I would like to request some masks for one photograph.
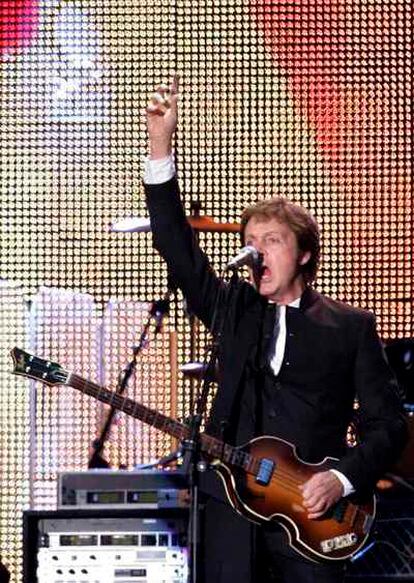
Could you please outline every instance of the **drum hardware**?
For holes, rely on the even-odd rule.
[[[178,367],[183,374],[185,378],[194,379],[198,381],[202,380],[207,370],[207,364],[200,362],[189,362]],[[218,372],[216,369],[213,374],[212,382],[217,382],[218,378]]]
[[[202,379],[204,374],[206,370],[206,365],[200,362],[190,362],[180,366],[179,368],[185,378],[198,380]]]
[[[205,215],[187,216],[188,221],[194,230],[201,232],[233,232],[238,233],[240,230],[240,224],[235,222],[221,222]],[[143,217],[127,217],[115,221],[110,224],[110,231],[115,232],[131,232],[146,233],[151,232],[151,227],[149,218]]]

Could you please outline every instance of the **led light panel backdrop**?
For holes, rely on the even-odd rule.
[[[15,344],[113,389],[141,336],[150,304],[166,292],[166,270],[152,246],[150,233],[114,233],[110,229],[111,222],[126,216],[146,217],[140,169],[147,149],[143,111],[153,88],[177,72],[181,78],[180,119],[177,140],[177,162],[187,214],[200,211],[220,221],[237,221],[243,208],[256,199],[281,194],[304,204],[315,214],[323,230],[323,259],[317,283],[319,290],[376,312],[383,340],[413,336],[412,74],[411,63],[412,16],[410,0],[184,0],[158,4],[148,0],[3,0],[0,9],[0,212],[1,276],[0,355],[1,464],[0,541],[2,556],[12,571],[12,583],[21,583],[21,512],[30,506],[52,508],[56,502],[56,478],[59,470],[87,468],[90,447],[109,411],[102,405],[70,388],[59,389],[12,377],[8,352]],[[201,325],[191,329],[179,293],[172,304],[168,322],[156,338],[152,327],[127,395],[171,415],[185,418],[197,388],[179,372],[179,366],[203,354],[208,338]],[[120,416],[106,444],[104,455],[112,465],[130,467],[168,453],[172,440]],[[238,248],[238,236],[226,232],[199,235],[218,270]]]

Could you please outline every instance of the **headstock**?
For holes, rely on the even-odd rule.
[[[40,381],[49,385],[62,384],[66,383],[69,376],[69,372],[65,371],[59,364],[36,357],[16,347],[12,349],[11,353],[14,363],[14,368],[13,373],[19,375],[35,379]]]

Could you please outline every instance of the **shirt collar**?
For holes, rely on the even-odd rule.
[[[299,297],[297,298],[288,304],[291,307],[298,308],[300,307],[301,297]]]
[[[294,300],[290,302],[287,306],[295,308],[300,308],[301,301],[301,297],[299,297]],[[282,307],[286,307],[286,305],[284,304],[282,305],[274,303],[276,302],[269,301],[269,304],[272,305],[276,306],[280,308]]]

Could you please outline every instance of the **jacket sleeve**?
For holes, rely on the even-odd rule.
[[[358,445],[349,449],[346,455],[341,459],[337,469],[345,474],[357,491],[365,491],[373,488],[376,483],[395,462],[402,451],[408,437],[407,424],[396,381],[387,362],[383,348],[376,331],[375,320],[372,314],[365,313],[357,343],[357,349],[354,372],[354,381],[359,404],[358,417]]]
[[[181,201],[176,177],[165,183],[156,185],[145,185],[147,205],[149,211],[154,245],[166,262],[170,273],[175,283],[182,291],[192,311],[210,330],[215,309],[223,303],[226,286],[217,276],[212,269],[206,256],[201,250],[197,242],[191,227],[186,219]]]

